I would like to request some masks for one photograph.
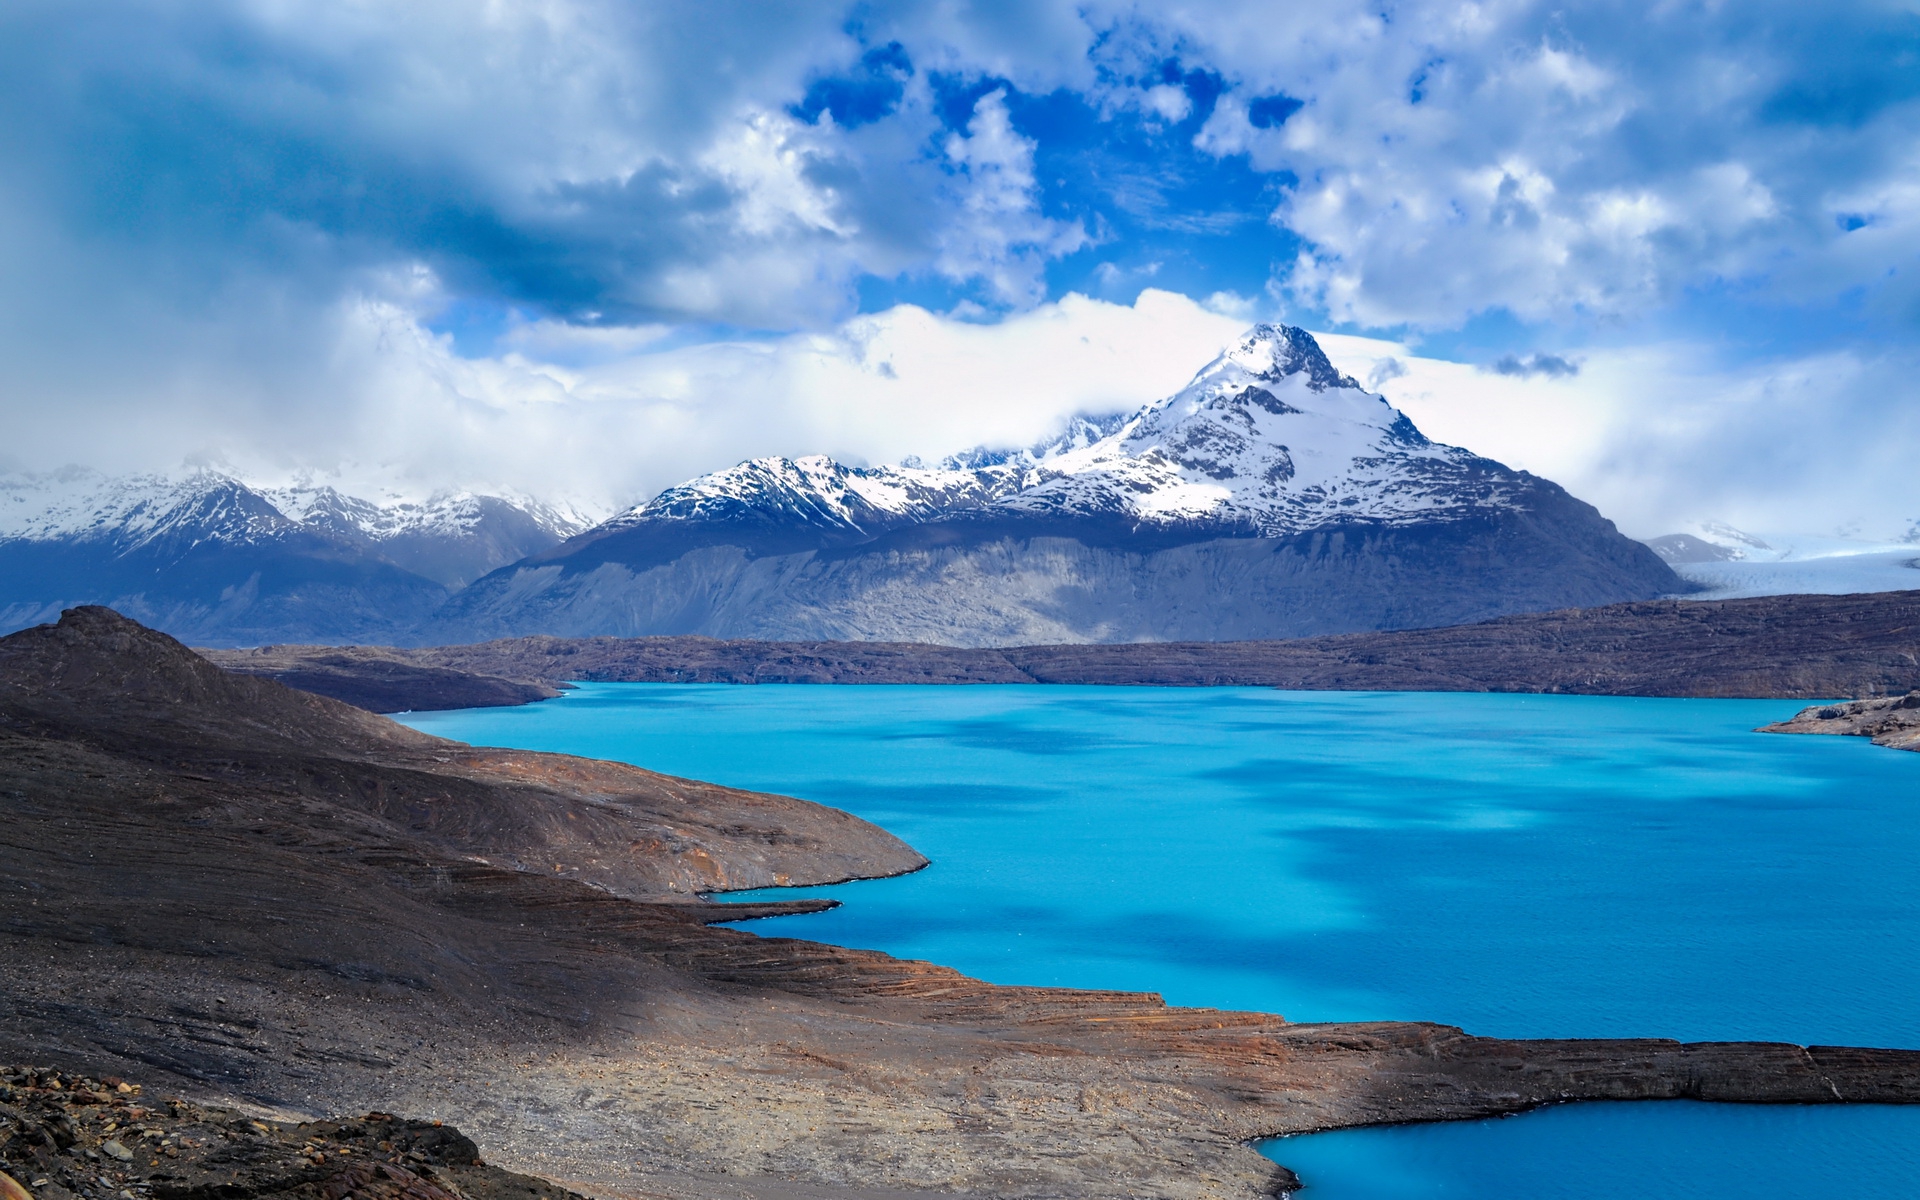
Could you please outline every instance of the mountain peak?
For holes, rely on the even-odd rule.
[[[1196,383],[1203,381],[1223,367],[1235,370],[1260,381],[1275,382],[1292,375],[1305,374],[1308,388],[1315,391],[1337,388],[1361,389],[1358,382],[1340,373],[1332,364],[1315,338],[1305,330],[1294,326],[1264,323],[1256,325],[1199,374]]]

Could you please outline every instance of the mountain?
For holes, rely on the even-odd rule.
[[[308,485],[267,489],[260,491],[286,517],[308,528],[358,544],[388,561],[454,590],[491,571],[548,548],[592,524],[572,511],[525,498],[510,499],[468,492],[440,493],[423,502],[396,499],[383,504],[343,494],[330,487]]]
[[[1008,455],[975,451],[934,466],[851,467],[822,457],[758,459],[684,483],[580,535],[485,577],[455,596],[426,629],[426,642],[523,635],[696,634],[737,638],[923,641],[956,645],[1278,637],[1454,624],[1511,613],[1642,599],[1689,590],[1660,558],[1553,483],[1424,437],[1405,415],[1334,368],[1309,333],[1262,324],[1216,358],[1184,389],[1120,422],[1086,423],[1055,443]]]
[[[46,474],[0,478],[0,631],[49,620],[71,605],[100,602],[192,641],[227,645],[291,639],[321,641],[392,640],[424,620],[444,602],[451,589],[493,568],[556,544],[581,524],[551,510],[480,496],[456,495],[421,504],[374,504],[326,488],[256,489],[222,474],[203,470],[180,478],[152,475],[114,478],[78,468]]]

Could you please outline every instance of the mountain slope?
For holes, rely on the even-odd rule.
[[[426,618],[444,601],[450,588],[556,542],[579,523],[490,497],[454,496],[423,505],[378,505],[324,488],[261,490],[216,473],[112,478],[71,468],[51,474],[0,479],[0,631],[35,624],[76,603],[105,603],[178,635],[210,645],[294,639],[326,641],[393,639]]]
[[[1309,334],[1289,327],[1259,326],[1210,364],[1187,387],[1094,439],[1082,435],[1020,455],[960,457],[938,467],[850,468],[823,458],[758,460],[693,480],[545,553],[490,575],[455,597],[429,629],[430,642],[542,633],[922,641],[955,644],[1262,638],[1459,623],[1507,613],[1643,599],[1687,588],[1658,557],[1553,483],[1425,438],[1405,416],[1334,369]]]

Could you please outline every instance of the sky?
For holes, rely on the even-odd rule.
[[[0,19],[0,469],[227,470],[265,482],[305,476],[368,490],[503,489],[605,509],[749,456],[823,453],[861,464],[1037,440],[1073,414],[1132,408],[1174,391],[1253,320],[1285,321],[1320,332],[1336,361],[1440,438],[1554,478],[1641,537],[1712,519],[1754,529],[1893,538],[1920,520],[1920,13],[1912,2],[1363,3],[1250,0],[784,3],[773,0],[192,0],[9,0]]]

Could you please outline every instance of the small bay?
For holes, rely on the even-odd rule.
[[[1752,728],[1795,712],[1796,702],[1214,689],[590,684],[558,700],[523,708],[409,714],[410,725],[464,741],[616,758],[671,773],[795,795],[848,809],[897,833],[934,860],[916,876],[779,893],[832,895],[844,908],[766,925],[767,930],[932,960],[996,982],[1158,991],[1172,1003],[1276,1011],[1298,1020],[1429,1019],[1499,1036],[1645,1036],[1920,1046],[1920,759],[1855,740],[1757,735]],[[1653,1105],[1579,1105],[1504,1121],[1324,1134],[1270,1145],[1327,1200],[1441,1196],[1742,1196],[1779,1189],[1810,1197],[1907,1197],[1920,1164],[1920,1109]]]

